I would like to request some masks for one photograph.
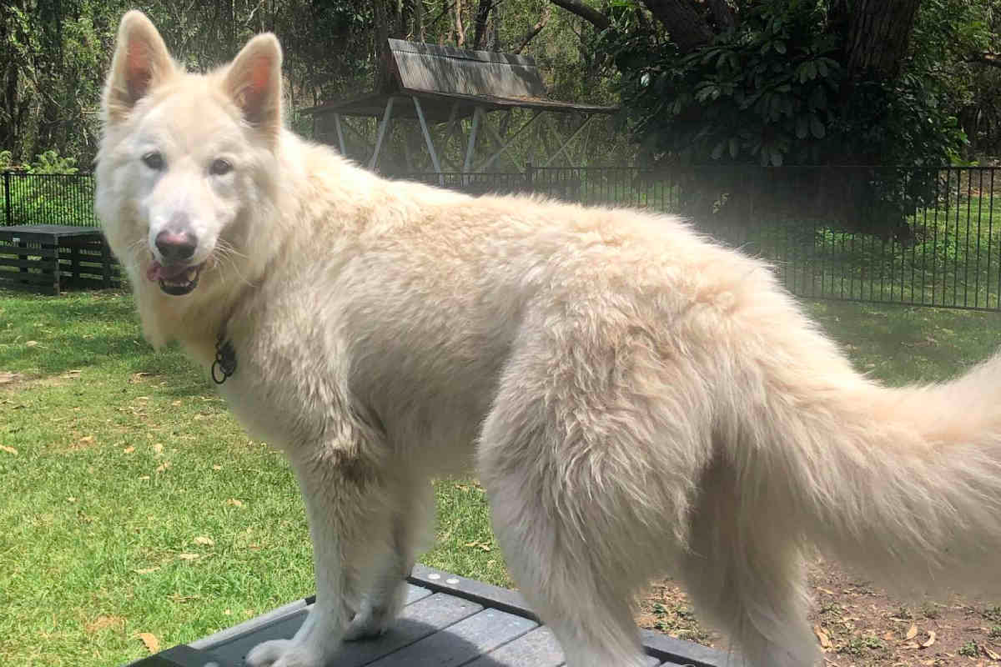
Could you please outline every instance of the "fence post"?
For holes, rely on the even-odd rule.
[[[525,182],[526,192],[534,192],[534,175],[536,170],[531,162],[527,162],[525,169],[525,177],[524,175]]]
[[[12,200],[10,190],[10,186],[11,172],[5,170],[3,174],[4,176],[4,189],[5,211],[5,226],[9,226],[13,224],[12,209]]]

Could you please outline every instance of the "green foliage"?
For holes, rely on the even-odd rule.
[[[14,161],[12,150],[0,151],[0,172],[8,172],[6,187],[0,195],[9,198],[1,203],[5,217],[8,211],[13,219],[3,218],[5,224],[41,224],[96,225],[97,221],[93,213],[94,184],[91,176],[79,173],[75,158],[62,156],[55,150],[44,151],[29,163],[21,164]]]
[[[739,27],[720,31],[709,45],[686,54],[679,53],[659,32],[636,25],[632,13],[620,13],[616,29],[604,32],[604,43],[622,72],[622,99],[632,115],[634,132],[651,158],[687,163],[756,163],[773,166],[788,164],[899,164],[934,165],[957,162],[966,138],[949,103],[946,82],[932,75],[936,62],[924,57],[912,59],[903,75],[891,81],[849,78],[842,63],[842,36],[832,20],[828,3],[818,0],[775,0],[763,3],[740,3]],[[930,30],[920,33],[922,40],[930,40]],[[982,33],[963,23],[977,37]],[[921,25],[931,23],[926,15]]]
[[[841,68],[835,57],[838,44],[825,30],[824,9],[816,2],[789,2],[786,7],[776,2],[747,6],[739,28],[722,31],[710,46],[682,55],[660,34],[633,24],[633,13],[619,14],[617,29],[604,33],[606,47],[622,73],[621,95],[635,120],[634,131],[651,157],[687,162],[757,163],[778,166],[787,163],[816,163],[824,158],[825,148],[837,139],[829,136],[829,128],[836,119],[836,95],[842,79]]]
[[[76,165],[76,159],[72,157],[61,157],[56,150],[47,150],[40,154],[28,169],[28,173],[45,174],[74,174],[78,172]]]

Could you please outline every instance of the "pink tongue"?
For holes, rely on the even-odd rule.
[[[158,261],[153,260],[146,273],[147,279],[151,281],[158,281],[164,279],[173,279],[185,273],[189,267],[187,266],[176,266],[164,267]]]

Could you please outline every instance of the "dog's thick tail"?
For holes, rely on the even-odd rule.
[[[768,350],[732,394],[741,413],[737,445],[729,452],[742,497],[739,511],[755,511],[758,521],[739,521],[744,525],[761,525],[761,510],[773,513],[764,521],[784,522],[832,557],[899,591],[938,592],[948,589],[992,595],[1001,594],[1001,456],[1001,354],[951,382],[923,387],[887,388],[858,376],[824,338],[809,336],[813,341],[791,340],[787,352]]]

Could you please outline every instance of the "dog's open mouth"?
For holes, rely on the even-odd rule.
[[[164,266],[154,259],[147,271],[147,280],[158,281],[162,291],[167,294],[177,296],[188,294],[196,288],[203,264],[191,266],[177,265]]]

